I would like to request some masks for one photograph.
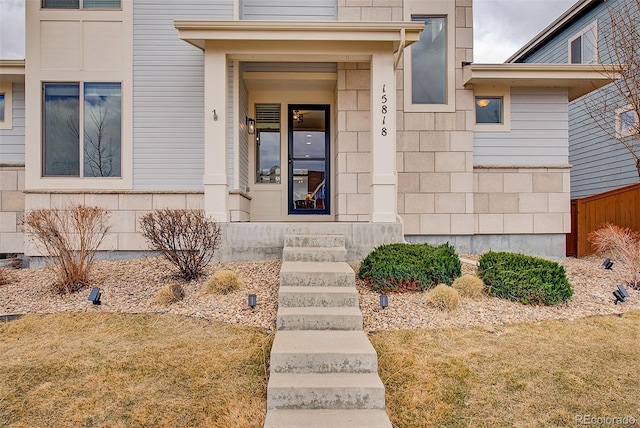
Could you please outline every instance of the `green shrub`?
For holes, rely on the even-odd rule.
[[[427,292],[426,299],[427,303],[440,310],[447,311],[453,311],[459,306],[460,300],[459,294],[457,290],[450,286],[445,284],[440,284]]]
[[[555,262],[519,254],[503,252],[488,252],[480,258],[478,269],[478,275],[489,288],[490,294],[502,298],[520,302],[526,304],[540,304],[553,305],[569,299],[573,294],[573,290],[567,279],[564,267]]]
[[[457,290],[462,297],[466,297],[474,299],[480,297],[484,291],[485,285],[483,281],[479,277],[470,274],[466,274],[454,280],[452,287]]]
[[[452,246],[447,243],[434,247],[428,244],[409,244],[399,243],[379,246],[370,253],[361,263],[358,273],[358,277],[366,281],[377,291],[420,290],[424,291],[440,283],[450,284],[461,272],[461,264]]]

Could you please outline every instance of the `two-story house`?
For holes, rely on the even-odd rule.
[[[294,4],[284,0],[36,0],[26,2],[26,61],[0,61],[0,92],[4,100],[0,134],[0,251],[38,255],[20,231],[19,220],[24,211],[79,203],[102,206],[111,211],[111,232],[103,249],[134,255],[146,249],[137,221],[146,211],[163,208],[203,208],[222,225],[223,243],[218,254],[224,259],[255,259],[281,256],[284,233],[337,233],[345,235],[350,259],[360,258],[375,246],[387,242],[451,242],[461,251],[511,250],[563,258],[565,235],[569,229],[569,102],[610,81],[593,66],[545,64],[472,64],[473,32],[472,0],[311,0]]]

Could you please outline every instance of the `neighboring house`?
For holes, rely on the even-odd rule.
[[[104,206],[111,211],[112,232],[103,249],[136,254],[147,247],[138,230],[138,219],[147,211],[162,208],[203,208],[222,224],[223,242],[218,254],[225,259],[255,259],[281,256],[284,233],[344,233],[350,260],[359,258],[383,242],[451,242],[461,251],[511,250],[563,258],[566,234],[569,230],[568,102],[610,81],[591,66],[522,64],[472,65],[472,0],[310,0],[294,4],[287,0],[46,0],[26,2],[26,59],[23,65],[0,62],[6,109],[14,115],[0,130],[1,216],[0,251],[38,255],[16,224],[22,211],[80,203]]]
[[[573,167],[571,171],[571,198],[580,198],[638,182],[639,178],[634,159],[625,147],[612,136],[613,132],[605,132],[591,117],[588,106],[596,100],[600,102],[608,94],[607,101],[620,106],[618,112],[614,107],[610,109],[610,120],[611,130],[628,120],[637,122],[634,112],[624,108],[626,101],[622,101],[620,94],[609,85],[570,103],[569,110],[569,162]],[[506,61],[511,63],[608,64],[619,61],[612,60],[607,43],[611,20],[609,11],[636,2],[627,0],[581,0],[546,28],[526,45]]]

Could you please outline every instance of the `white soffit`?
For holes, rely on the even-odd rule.
[[[0,81],[24,82],[25,73],[25,60],[0,60]]]
[[[569,101],[576,99],[619,78],[621,67],[616,65],[591,65],[557,64],[511,63],[503,64],[471,64],[463,67],[463,85],[525,87],[555,87],[568,89]]]

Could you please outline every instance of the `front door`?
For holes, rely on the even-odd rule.
[[[289,104],[288,109],[289,126],[288,131],[288,214],[330,214],[329,188],[330,130],[330,112],[329,105]]]

